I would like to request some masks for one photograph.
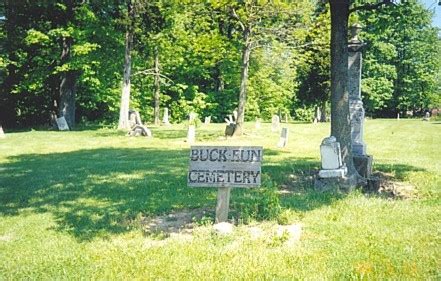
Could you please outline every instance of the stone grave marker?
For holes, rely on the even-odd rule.
[[[340,143],[335,140],[337,139],[333,136],[324,139],[320,147],[321,159],[322,168],[319,172],[319,178],[341,178],[345,176],[347,172],[347,167],[343,166],[341,154]]]
[[[196,130],[195,125],[189,125],[187,135],[187,141],[189,144],[193,144],[195,142],[196,136]]]
[[[281,148],[285,147],[288,143],[288,135],[289,131],[288,128],[282,128],[280,139],[277,146],[280,148]]]
[[[164,110],[162,123],[167,126],[170,125],[169,118],[169,111],[167,107],[165,107]]]
[[[261,127],[261,122],[259,118],[256,118],[255,125],[255,129],[260,129]]]
[[[0,124],[0,138],[5,138],[6,137],[2,127]]]
[[[423,120],[424,121],[430,121],[430,113],[428,112],[426,112],[424,117]]]
[[[225,137],[229,137],[233,136],[234,133],[236,128],[236,124],[235,119],[233,120],[234,111],[232,116],[231,114],[227,117],[229,118],[225,118],[225,122],[227,123],[225,130],[225,134],[224,132]],[[237,112],[236,115],[237,117]]]
[[[216,223],[227,222],[231,187],[237,187],[248,188],[261,186],[261,164],[263,155],[263,151],[262,147],[222,146],[192,146],[190,150],[190,155],[189,170],[187,176],[187,184],[191,187],[218,187],[216,210]]]
[[[272,132],[275,132],[279,130],[280,124],[280,119],[278,115],[273,115],[272,120],[272,125],[271,130],[272,128]]]
[[[58,128],[61,131],[68,131],[69,129],[69,127],[64,116],[62,116],[58,118],[57,117],[56,121]]]
[[[206,124],[206,125],[211,123],[211,116],[206,116],[204,120],[204,124]]]
[[[397,120],[400,120],[400,113],[397,113]]]
[[[197,115],[193,112],[192,111],[189,115],[189,123],[187,135],[187,141],[189,144],[193,144],[195,142],[196,136],[196,132],[195,123]]]
[[[128,132],[128,136],[132,136],[136,137],[139,136],[152,137],[152,133],[150,129],[149,129],[142,123],[140,115],[138,111],[134,110],[130,110],[129,113],[129,119],[130,131]]]

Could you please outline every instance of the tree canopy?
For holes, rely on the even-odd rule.
[[[132,26],[130,107],[138,110],[145,121],[155,122],[155,109],[166,107],[170,109],[172,123],[184,121],[192,110],[202,116],[212,115],[212,120],[221,121],[234,110],[240,108],[240,93],[245,93],[242,116],[243,120],[268,119],[274,114],[288,114],[295,119],[311,121],[316,107],[329,112],[330,86],[330,20],[329,5],[319,1],[307,0],[289,2],[281,1],[170,1],[161,0],[151,1],[131,0],[138,9],[132,19],[127,14],[127,1],[97,1],[55,0],[17,1],[7,0],[0,9],[0,79],[0,122],[7,127],[47,125],[53,116],[73,112],[71,122],[104,122],[116,124],[120,108],[127,26]],[[405,111],[421,112],[428,108],[440,106],[441,47],[439,30],[431,26],[432,13],[415,0],[408,0],[394,6],[387,6],[374,12],[361,10],[353,13],[348,21],[360,23],[364,28],[360,37],[365,43],[362,88],[362,93],[368,114],[374,117],[392,116]],[[74,99],[74,108],[66,108],[69,99]]]

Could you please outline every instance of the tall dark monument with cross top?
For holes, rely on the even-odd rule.
[[[362,60],[362,50],[365,44],[358,38],[358,35],[361,30],[361,25],[357,24],[350,27],[351,37],[348,43],[348,82],[349,100],[351,127],[352,153],[355,167],[360,175],[366,178],[370,177],[372,170],[372,165],[373,157],[366,154],[366,145],[363,139],[364,124],[365,118],[365,113],[361,96],[361,82]]]

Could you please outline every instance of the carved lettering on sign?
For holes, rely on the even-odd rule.
[[[204,186],[211,187],[255,187],[260,186],[261,178],[262,147],[214,147],[192,146],[190,152],[190,162],[189,171],[187,177],[188,186],[200,187]]]

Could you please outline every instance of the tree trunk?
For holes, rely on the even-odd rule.
[[[322,122],[326,122],[327,121],[326,118],[326,101],[323,101],[320,106],[320,120],[318,121]]]
[[[331,135],[335,136],[341,147],[343,164],[344,162],[348,169],[348,178],[354,178],[357,174],[353,164],[352,153],[350,116],[349,111],[349,97],[347,81],[348,79],[348,50],[347,43],[349,8],[349,0],[330,0],[331,16],[331,119]]]
[[[70,70],[63,73],[61,80],[59,91],[60,97],[60,102],[58,106],[58,110],[59,116],[64,116],[69,127],[71,130],[75,125],[75,106],[76,84],[77,74],[74,70]],[[73,39],[70,37],[64,37],[62,41],[62,47],[61,64],[65,63],[69,60]]]
[[[128,3],[128,12],[131,23],[130,22],[125,35],[125,55],[124,60],[123,81],[121,98],[120,107],[120,111],[118,127],[119,130],[126,130],[130,129],[128,111],[129,113],[130,96],[131,82],[130,84],[131,66],[131,52],[133,41],[133,21],[134,19],[132,3],[130,0]]]
[[[249,62],[251,50],[250,32],[249,28],[245,28],[244,33],[244,43],[242,55],[242,59],[241,80],[239,98],[238,111],[236,123],[236,128],[233,136],[239,136],[243,134],[243,128],[245,112],[245,108],[247,92],[247,82],[248,78]]]
[[[154,79],[155,90],[154,95],[154,124],[156,125],[160,125],[160,79],[159,58],[159,54],[157,46],[155,47],[154,62],[154,70],[155,74]]]

